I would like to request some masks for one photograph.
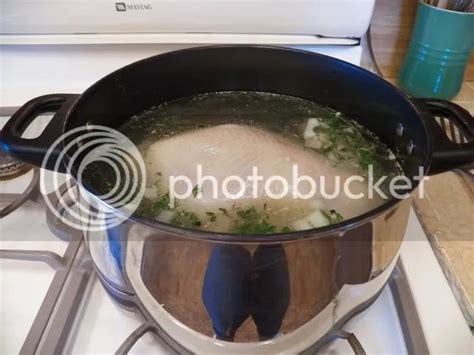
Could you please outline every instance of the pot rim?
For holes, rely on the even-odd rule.
[[[251,234],[245,235],[230,233],[215,232],[174,226],[170,224],[132,214],[127,218],[133,221],[182,238],[202,240],[213,242],[233,243],[240,244],[264,243],[271,244],[285,242],[298,241],[304,239],[318,239],[330,236],[340,236],[347,230],[361,225],[375,218],[393,208],[402,200],[392,197],[379,206],[362,214],[335,224],[306,230],[283,233],[263,234]],[[422,118],[422,113],[418,106],[401,90],[383,78],[359,66],[329,56],[300,49],[267,45],[210,45],[182,49],[160,54],[137,61],[120,68],[110,73],[95,83],[83,92],[71,107],[65,118],[62,130],[66,132],[70,117],[87,98],[93,92],[105,81],[121,72],[139,65],[144,65],[157,59],[182,55],[189,52],[200,51],[239,48],[285,52],[291,52],[302,55],[309,55],[322,58],[326,60],[335,62],[369,78],[380,82],[387,86],[399,96],[416,114],[424,129],[426,141],[426,153],[423,164],[419,166],[423,168],[426,176],[431,164],[433,149],[433,143],[427,123]],[[122,211],[113,208],[96,196],[92,189],[82,186],[93,198],[108,209],[125,216]],[[412,189],[407,192],[407,198],[411,198],[411,193],[418,187],[419,181],[412,181]],[[72,176],[76,181],[76,175],[71,171],[67,172]]]

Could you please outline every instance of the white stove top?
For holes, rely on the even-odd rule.
[[[81,93],[95,82],[111,72],[135,61],[165,52],[197,46],[197,44],[168,44],[109,44],[101,45],[97,44],[57,45],[0,45],[0,70],[2,78],[2,85],[0,85],[0,107],[19,107],[30,99],[41,95],[55,93]],[[290,46],[336,57],[355,64],[360,64],[362,49],[359,45],[299,44],[294,43]],[[281,38],[271,43],[275,45],[283,45],[286,41]],[[255,41],[253,36],[246,40],[242,38],[242,43]],[[205,45],[210,43],[199,44]]]
[[[125,339],[145,321],[138,312],[125,309],[114,301],[106,291],[94,273],[90,273],[81,292],[82,298],[73,321],[65,337],[66,341],[64,350],[68,353],[114,353]],[[21,349],[57,271],[45,263],[36,261],[14,260],[3,260],[0,253],[0,275],[1,305],[0,318],[2,322],[2,339],[7,339],[0,344],[0,353],[16,353]],[[368,353],[378,353],[387,352],[399,354],[407,352],[397,308],[393,298],[391,289],[388,285],[374,304],[368,309],[351,320],[343,329],[355,334]],[[0,228],[3,237],[0,243],[0,249],[45,250],[64,256],[68,243],[60,240],[49,231],[45,221],[45,210],[41,202],[28,201],[27,203],[0,221]],[[131,353],[158,353],[167,353],[167,348],[162,346],[159,339],[149,333],[139,340],[133,348]],[[338,340],[325,347],[325,352],[340,354],[347,353],[350,349],[345,341]],[[32,222],[27,224],[19,222],[27,220]]]
[[[82,311],[82,317],[74,329],[74,335],[68,343],[65,350],[69,353],[111,353],[116,351],[118,347],[144,320],[137,314],[123,309],[112,301],[98,280],[94,277],[90,282],[88,298],[90,299]],[[388,352],[395,354],[405,354],[407,351],[397,313],[389,286],[388,286],[370,309],[358,315],[347,324],[344,329],[355,334],[368,353],[378,354]],[[165,354],[166,350],[160,343],[157,338],[149,334],[139,340],[132,349],[131,354],[157,353],[160,349]],[[350,346],[343,340],[337,340],[323,349],[323,353],[344,354],[352,352]]]
[[[400,309],[399,300],[393,284],[400,277],[411,292],[421,324],[420,334],[426,338],[428,348],[434,353],[448,352],[455,353],[469,353],[470,333],[432,252],[426,241],[416,216],[412,212],[407,232],[407,239],[402,248],[401,267],[406,269],[406,275],[396,276],[385,288],[374,304],[346,324],[343,329],[355,334],[368,353],[385,353],[402,354],[407,353],[410,346],[407,342],[404,310]],[[108,294],[91,269],[82,269],[73,266],[69,282],[75,273],[85,276],[79,292],[80,299],[74,309],[75,313],[58,339],[65,342],[63,350],[69,353],[114,353],[118,348],[145,320],[138,312],[123,308]],[[7,340],[0,342],[0,353],[16,353],[21,349],[27,337],[58,270],[43,262],[19,260],[5,260],[0,254],[0,317],[2,324],[2,339]],[[41,202],[29,201],[10,215],[0,220],[1,235],[0,250],[45,250],[64,256],[69,243],[60,240],[50,232],[45,222],[44,207]],[[130,353],[169,353],[168,349],[151,333],[138,340]],[[337,340],[324,347],[322,352],[334,354],[350,353],[351,349],[345,341]],[[60,294],[58,305],[62,302],[68,303],[68,289]],[[52,323],[62,321],[53,314]],[[55,336],[46,332],[45,336],[55,340]],[[408,342],[421,340],[409,338]]]

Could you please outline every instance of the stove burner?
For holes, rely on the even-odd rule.
[[[40,195],[40,191],[39,184],[40,176],[39,169],[34,168],[33,171],[33,175],[29,184],[26,188],[22,193],[0,193],[0,218],[4,217],[11,213],[21,206],[22,204],[28,200],[34,200]],[[27,165],[23,165],[26,170],[23,173],[30,170],[32,167]],[[10,177],[7,179],[11,179],[14,177]]]
[[[31,170],[32,166],[26,164],[0,151],[0,180],[9,180],[17,177],[22,175]]]

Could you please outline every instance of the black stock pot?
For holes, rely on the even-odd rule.
[[[134,215],[117,227],[100,232],[84,230],[85,238],[100,277],[106,287],[124,302],[138,306],[143,312],[152,330],[172,349],[179,353],[194,352],[213,353],[221,351],[241,353],[311,352],[338,333],[338,329],[353,315],[365,308],[378,296],[394,268],[407,225],[410,199],[392,200],[358,217],[322,228],[275,235],[231,235],[184,229]],[[382,78],[356,66],[322,55],[291,49],[251,46],[217,46],[189,49],[167,53],[136,62],[108,75],[81,94],[52,94],[35,98],[25,104],[12,116],[0,134],[1,149],[25,162],[39,166],[52,143],[65,132],[90,123],[117,128],[135,115],[166,101],[202,93],[226,91],[255,91],[282,94],[314,101],[346,114],[373,132],[394,151],[401,152],[404,172],[411,179],[423,168],[426,174],[435,174],[474,163],[474,122],[468,112],[448,101],[410,98]],[[56,113],[42,134],[33,140],[20,137],[32,120],[45,111]],[[435,121],[434,116],[443,116],[452,122],[467,140],[462,145],[452,142]],[[247,280],[238,285],[228,280],[240,278]],[[76,175],[74,169],[67,172]]]

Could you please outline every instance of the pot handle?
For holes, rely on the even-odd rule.
[[[413,99],[417,105],[423,112],[427,118],[426,120],[430,126],[433,137],[433,152],[431,165],[428,174],[433,175],[469,165],[474,164],[474,119],[469,112],[458,105],[448,101],[436,99]],[[435,116],[440,116],[447,119],[458,128],[460,132],[466,139],[467,143],[456,143],[450,140],[444,131],[435,120]]]
[[[76,94],[51,94],[49,95],[40,96],[29,101],[17,110],[3,127],[0,133],[0,149],[6,153],[16,157],[22,161],[36,166],[41,168],[44,157],[53,143],[61,136],[67,114],[71,111],[72,106],[80,95]],[[22,138],[21,136],[31,122],[40,115],[55,112],[54,116],[39,136],[35,138],[31,139]],[[60,152],[52,152],[53,158]],[[52,169],[52,163],[47,168]]]

